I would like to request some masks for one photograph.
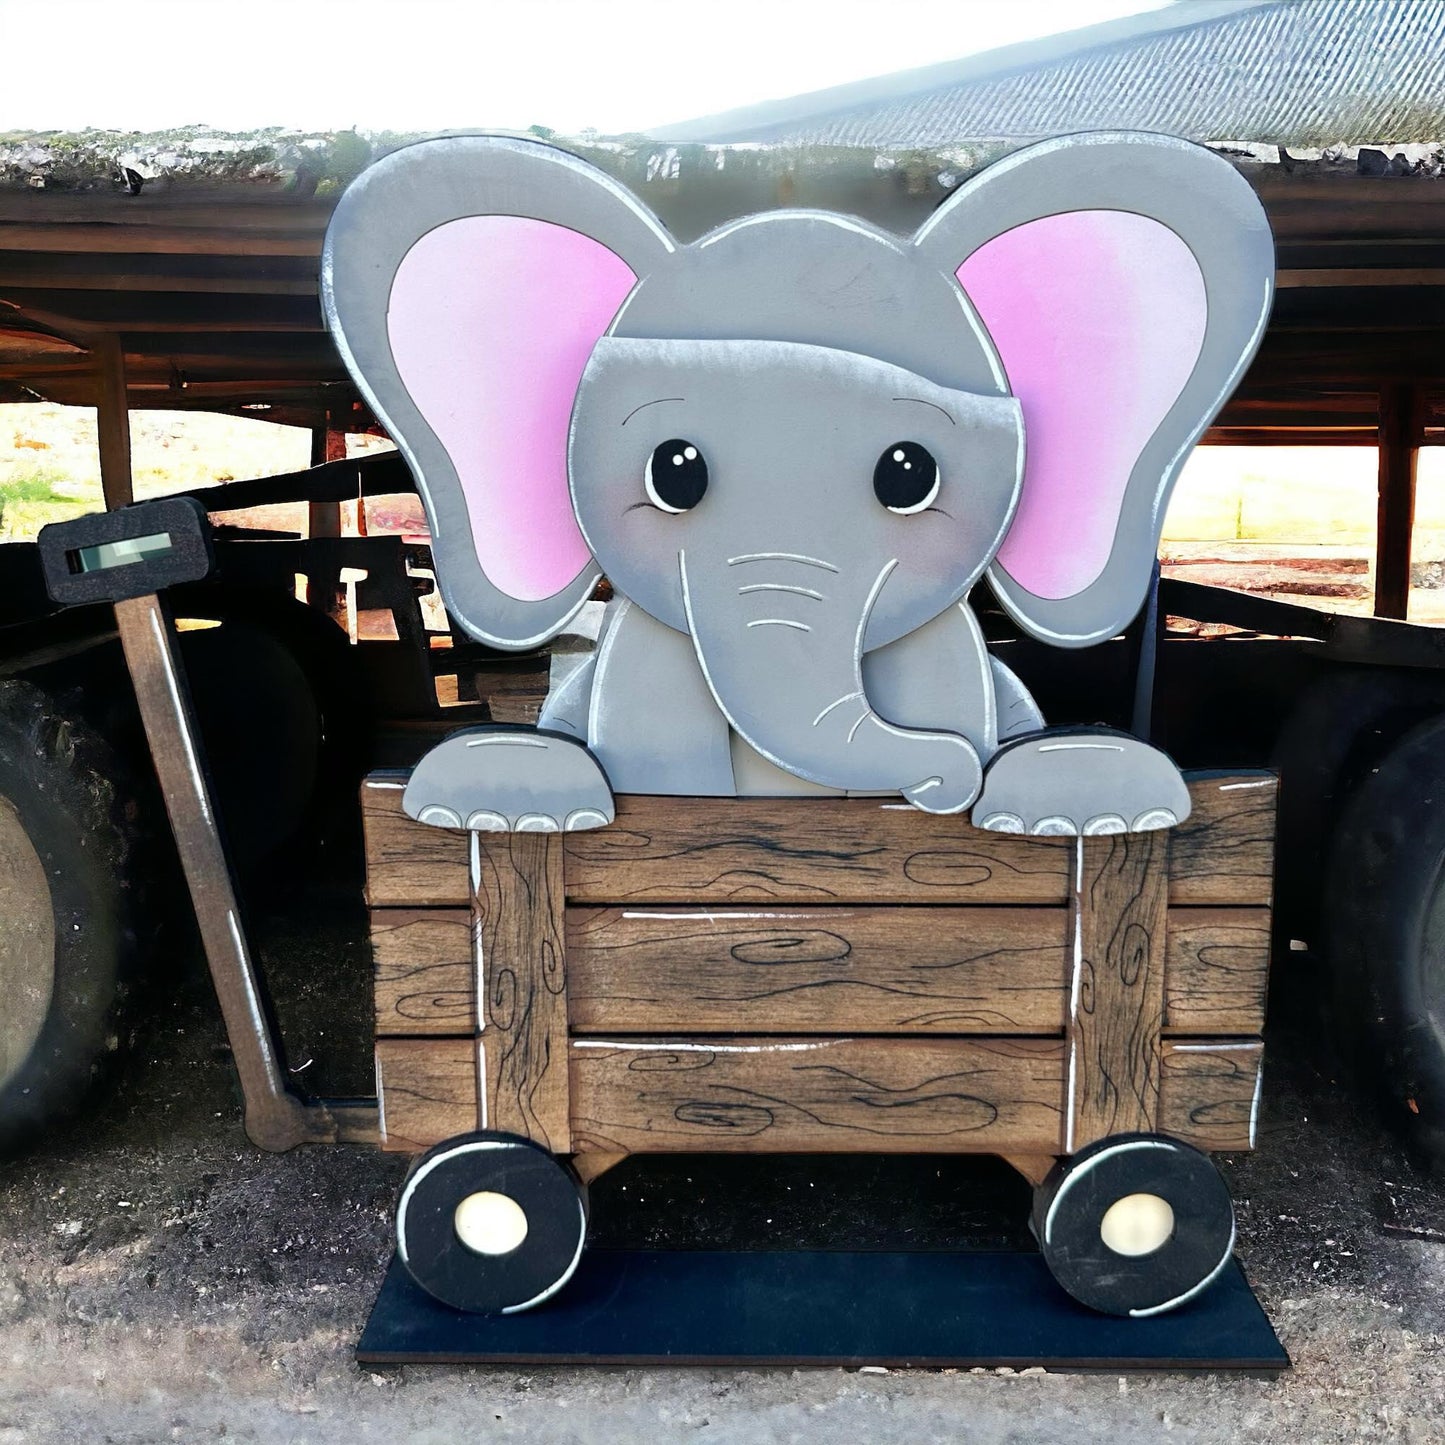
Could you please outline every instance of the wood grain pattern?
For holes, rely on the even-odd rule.
[[[569,900],[581,903],[813,903],[1044,904],[1065,901],[1070,851],[1066,840],[1020,838],[975,830],[963,818],[926,815],[911,807],[882,801],[815,798],[793,800],[630,797],[618,799],[616,823],[605,829],[567,836]]]
[[[471,907],[467,835],[463,832],[437,828],[415,822],[401,813],[401,800],[407,774],[395,772],[371,773],[362,784],[361,801],[366,871],[366,898],[370,906],[436,906]]]
[[[821,1041],[614,1041],[574,1040],[570,1052],[574,1107],[573,1146],[580,1154],[615,1157],[634,1151],[999,1152],[1017,1162],[1061,1152],[1064,1085],[1063,1042],[1056,1040],[872,1040]],[[376,1044],[384,1149],[415,1152],[478,1126],[476,1039],[382,1039]],[[1249,1149],[1263,1047],[1259,1040],[1220,1039],[1163,1043],[1158,1130],[1212,1151]],[[726,1048],[758,1050],[736,1056],[723,1053]],[[787,1049],[786,1042],[807,1042],[807,1049]]]
[[[901,804],[843,799],[726,799],[625,796],[617,799],[617,822],[608,829],[565,835],[568,899],[594,904],[720,903],[874,904],[891,902],[957,905],[1066,904],[1070,894],[1070,839],[1024,839],[974,830],[964,818],[931,816]],[[1275,779],[1258,774],[1192,780],[1194,815],[1173,832],[1174,867],[1169,896],[1174,903],[1268,904],[1272,886]],[[466,834],[414,823],[399,812],[402,776],[377,774],[362,789],[369,899],[373,906],[465,906],[470,899]]]
[[[478,991],[485,1005],[481,1043],[485,1074],[484,1127],[524,1136],[558,1154],[569,1151],[568,1106],[566,959],[563,926],[562,848],[560,835],[535,833],[472,834],[475,881],[474,906],[480,974]]]
[[[1245,1151],[1253,1148],[1263,1057],[1263,1041],[1234,1039],[1194,1042],[1165,1042],[1162,1059],[1159,1130],[1210,1151]]]
[[[1078,899],[1079,976],[1069,1038],[1073,1112],[1065,1147],[1072,1153],[1110,1134],[1154,1131],[1158,1114],[1159,1056],[1164,1004],[1164,946],[1167,912],[1169,834],[1163,831],[1077,840],[1081,855]]]
[[[1256,773],[1189,779],[1193,812],[1187,821],[1171,831],[1170,902],[1221,905],[1269,905],[1272,899],[1278,779],[1272,775]]]
[[[374,910],[370,918],[374,968],[375,1031],[378,1036],[405,1035],[456,1035],[476,1032],[478,1025],[474,968],[472,915],[468,912],[435,910]]]
[[[1060,1148],[1063,1107],[1063,1045],[1057,1040],[884,1039],[757,1042],[741,1039],[689,1043],[654,1040],[623,1041],[578,1039],[571,1048],[574,1141],[579,1152],[979,1152],[1054,1153]]]
[[[443,1140],[479,1128],[477,1043],[473,1038],[377,1039],[375,1050],[381,1145],[385,1151],[418,1153]]]
[[[1013,1035],[1059,1033],[1064,1023],[1069,962],[1070,914],[1062,908],[893,908],[753,910],[571,908],[567,912],[569,1012],[575,1032],[678,1034],[785,1034],[848,1033]]]
[[[1257,1035],[1264,1024],[1271,936],[1271,914],[1268,908],[1171,908],[1168,918],[1165,987],[1165,1033],[1189,1035]]]

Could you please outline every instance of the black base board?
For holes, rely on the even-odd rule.
[[[355,1354],[361,1364],[434,1363],[513,1364],[755,1364],[916,1367],[1043,1367],[1062,1370],[1237,1370],[1271,1373],[1289,1366],[1288,1357],[1235,1261],[1200,1298],[1169,1314],[1135,1321],[1099,1315],[1076,1304],[1059,1289],[1036,1252],[942,1252],[597,1250],[587,1251],[573,1279],[554,1299],[529,1313],[493,1318],[463,1315],[437,1303],[415,1286],[395,1257]]]

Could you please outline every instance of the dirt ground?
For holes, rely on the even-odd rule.
[[[160,977],[118,1085],[97,1113],[0,1171],[0,1445],[36,1442],[276,1441],[323,1445],[395,1440],[837,1442],[1272,1441],[1441,1441],[1445,1432],[1445,1190],[1418,1173],[1339,1082],[1302,1011],[1272,1036],[1260,1151],[1226,1163],[1240,1212],[1240,1255],[1296,1364],[1282,1379],[929,1372],[880,1374],[841,1370],[358,1368],[350,1356],[389,1257],[389,1213],[403,1162],[353,1147],[264,1156],[243,1138],[227,1054],[205,978],[191,961]],[[595,1187],[593,1216],[603,1236],[638,1243],[858,1241],[939,1245],[955,1227],[987,1242],[997,1179],[967,1162],[921,1173],[905,1164],[779,1161],[742,1180],[701,1160],[624,1164]],[[326,1093],[367,1087],[365,925],[356,899],[339,890],[297,899],[258,925],[258,941],[287,1027],[292,1065]]]

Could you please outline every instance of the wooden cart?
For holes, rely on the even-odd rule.
[[[438,1194],[436,1169],[461,1137],[525,1139],[589,1180],[632,1152],[983,1152],[1002,1156],[1036,1184],[1035,1231],[1060,1283],[1093,1306],[1137,1315],[1171,1307],[1204,1286],[1230,1254],[1234,1216],[1224,1220],[1196,1152],[1251,1149],[1257,1121],[1269,939],[1276,782],[1270,774],[1191,775],[1192,817],[1172,831],[1078,839],[1008,837],[887,800],[619,797],[615,825],[585,834],[471,834],[417,824],[400,812],[405,775],[374,773],[363,785],[367,883],[376,971],[376,1069],[383,1148],[425,1155],[433,1193],[425,1223],[411,1182],[399,1213],[401,1253],[425,1285],[454,1303],[504,1307],[453,1275],[506,1250],[458,1249],[465,1172]],[[1100,1222],[1123,1189],[1128,1199],[1164,1197],[1171,1243],[1097,1256]],[[566,1231],[558,1249],[574,1267],[582,1246]],[[1128,1288],[1097,1284],[1123,1271]],[[1189,1254],[1191,1230],[1208,1236]]]

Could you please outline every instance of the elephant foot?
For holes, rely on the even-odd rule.
[[[423,757],[413,772],[401,799],[404,813],[415,820],[440,827],[483,832],[569,832],[601,828],[615,819],[612,790],[598,763],[583,744],[562,734],[501,726],[482,726],[452,733]]]
[[[1075,729],[1036,733],[1006,746],[991,760],[972,817],[975,826],[986,830],[1040,836],[1088,836],[1147,831],[1171,827],[1187,818],[1192,807],[1187,787],[1175,764],[1162,752],[1128,735],[1101,729]]]

